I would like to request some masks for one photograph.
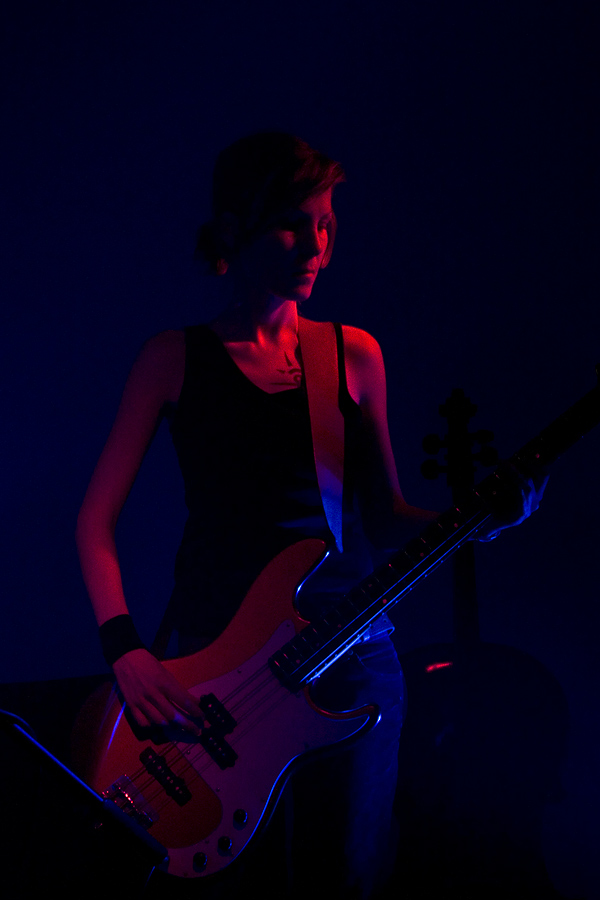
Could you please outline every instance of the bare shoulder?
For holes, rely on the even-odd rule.
[[[353,326],[343,325],[342,329],[344,341],[344,347],[346,354],[359,364],[366,364],[380,361],[382,357],[380,346],[374,337],[362,329]]]
[[[175,365],[183,359],[185,354],[185,340],[183,330],[166,330],[155,335],[148,339],[144,344],[138,358],[146,364],[151,365],[152,363],[160,365]]]
[[[159,333],[148,339],[142,347],[134,364],[131,375],[138,383],[143,384],[162,401],[168,401],[177,402],[183,381],[185,365],[185,339],[183,331],[175,330],[168,330]]]
[[[377,341],[367,332],[359,328],[343,325],[342,329],[344,341],[344,346],[347,382],[349,391],[352,397],[363,407],[372,402],[375,394],[385,393],[385,377],[383,359],[381,349]]]

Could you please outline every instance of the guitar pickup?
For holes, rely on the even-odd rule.
[[[233,716],[229,713],[224,705],[214,694],[211,693],[201,696],[198,702],[207,722],[222,734],[227,734],[234,730],[237,723]]]
[[[238,756],[231,746],[223,739],[220,734],[214,734],[211,729],[206,729],[199,738],[199,743],[208,753],[221,770],[234,766]]]
[[[179,806],[183,806],[193,798],[183,778],[178,776],[172,771],[167,762],[165,757],[160,755],[149,746],[140,755],[140,759],[147,771],[164,789],[168,796],[174,799]]]

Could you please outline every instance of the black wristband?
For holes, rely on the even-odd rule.
[[[130,615],[125,614],[112,617],[103,623],[99,628],[99,636],[104,657],[108,665],[112,666],[119,658],[129,651],[145,647],[136,630]]]

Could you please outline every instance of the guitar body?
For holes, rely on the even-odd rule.
[[[141,730],[130,720],[116,691],[89,700],[76,723],[76,743],[84,747],[81,774],[98,793],[113,800],[169,850],[168,873],[186,878],[214,875],[232,862],[269,818],[288,776],[298,762],[328,745],[340,744],[371,729],[379,719],[374,706],[340,713],[320,709],[311,698],[309,686],[293,694],[270,669],[268,659],[308,623],[298,615],[294,600],[298,586],[324,557],[325,543],[311,538],[291,546],[275,557],[257,578],[227,629],[207,648],[188,657],[164,661],[165,666],[195,698],[204,703],[205,720],[201,739],[177,729]]]

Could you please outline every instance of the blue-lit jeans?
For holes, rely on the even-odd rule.
[[[381,719],[372,731],[358,740],[349,748],[308,764],[293,777],[284,798],[283,807],[292,832],[288,837],[289,879],[288,896],[316,900],[320,898],[368,898],[382,885],[390,874],[395,859],[396,837],[392,810],[397,780],[398,746],[405,705],[405,683],[394,647],[389,636],[385,635],[359,646],[322,676],[313,689],[314,700],[324,708],[341,710],[374,703],[380,707]]]

